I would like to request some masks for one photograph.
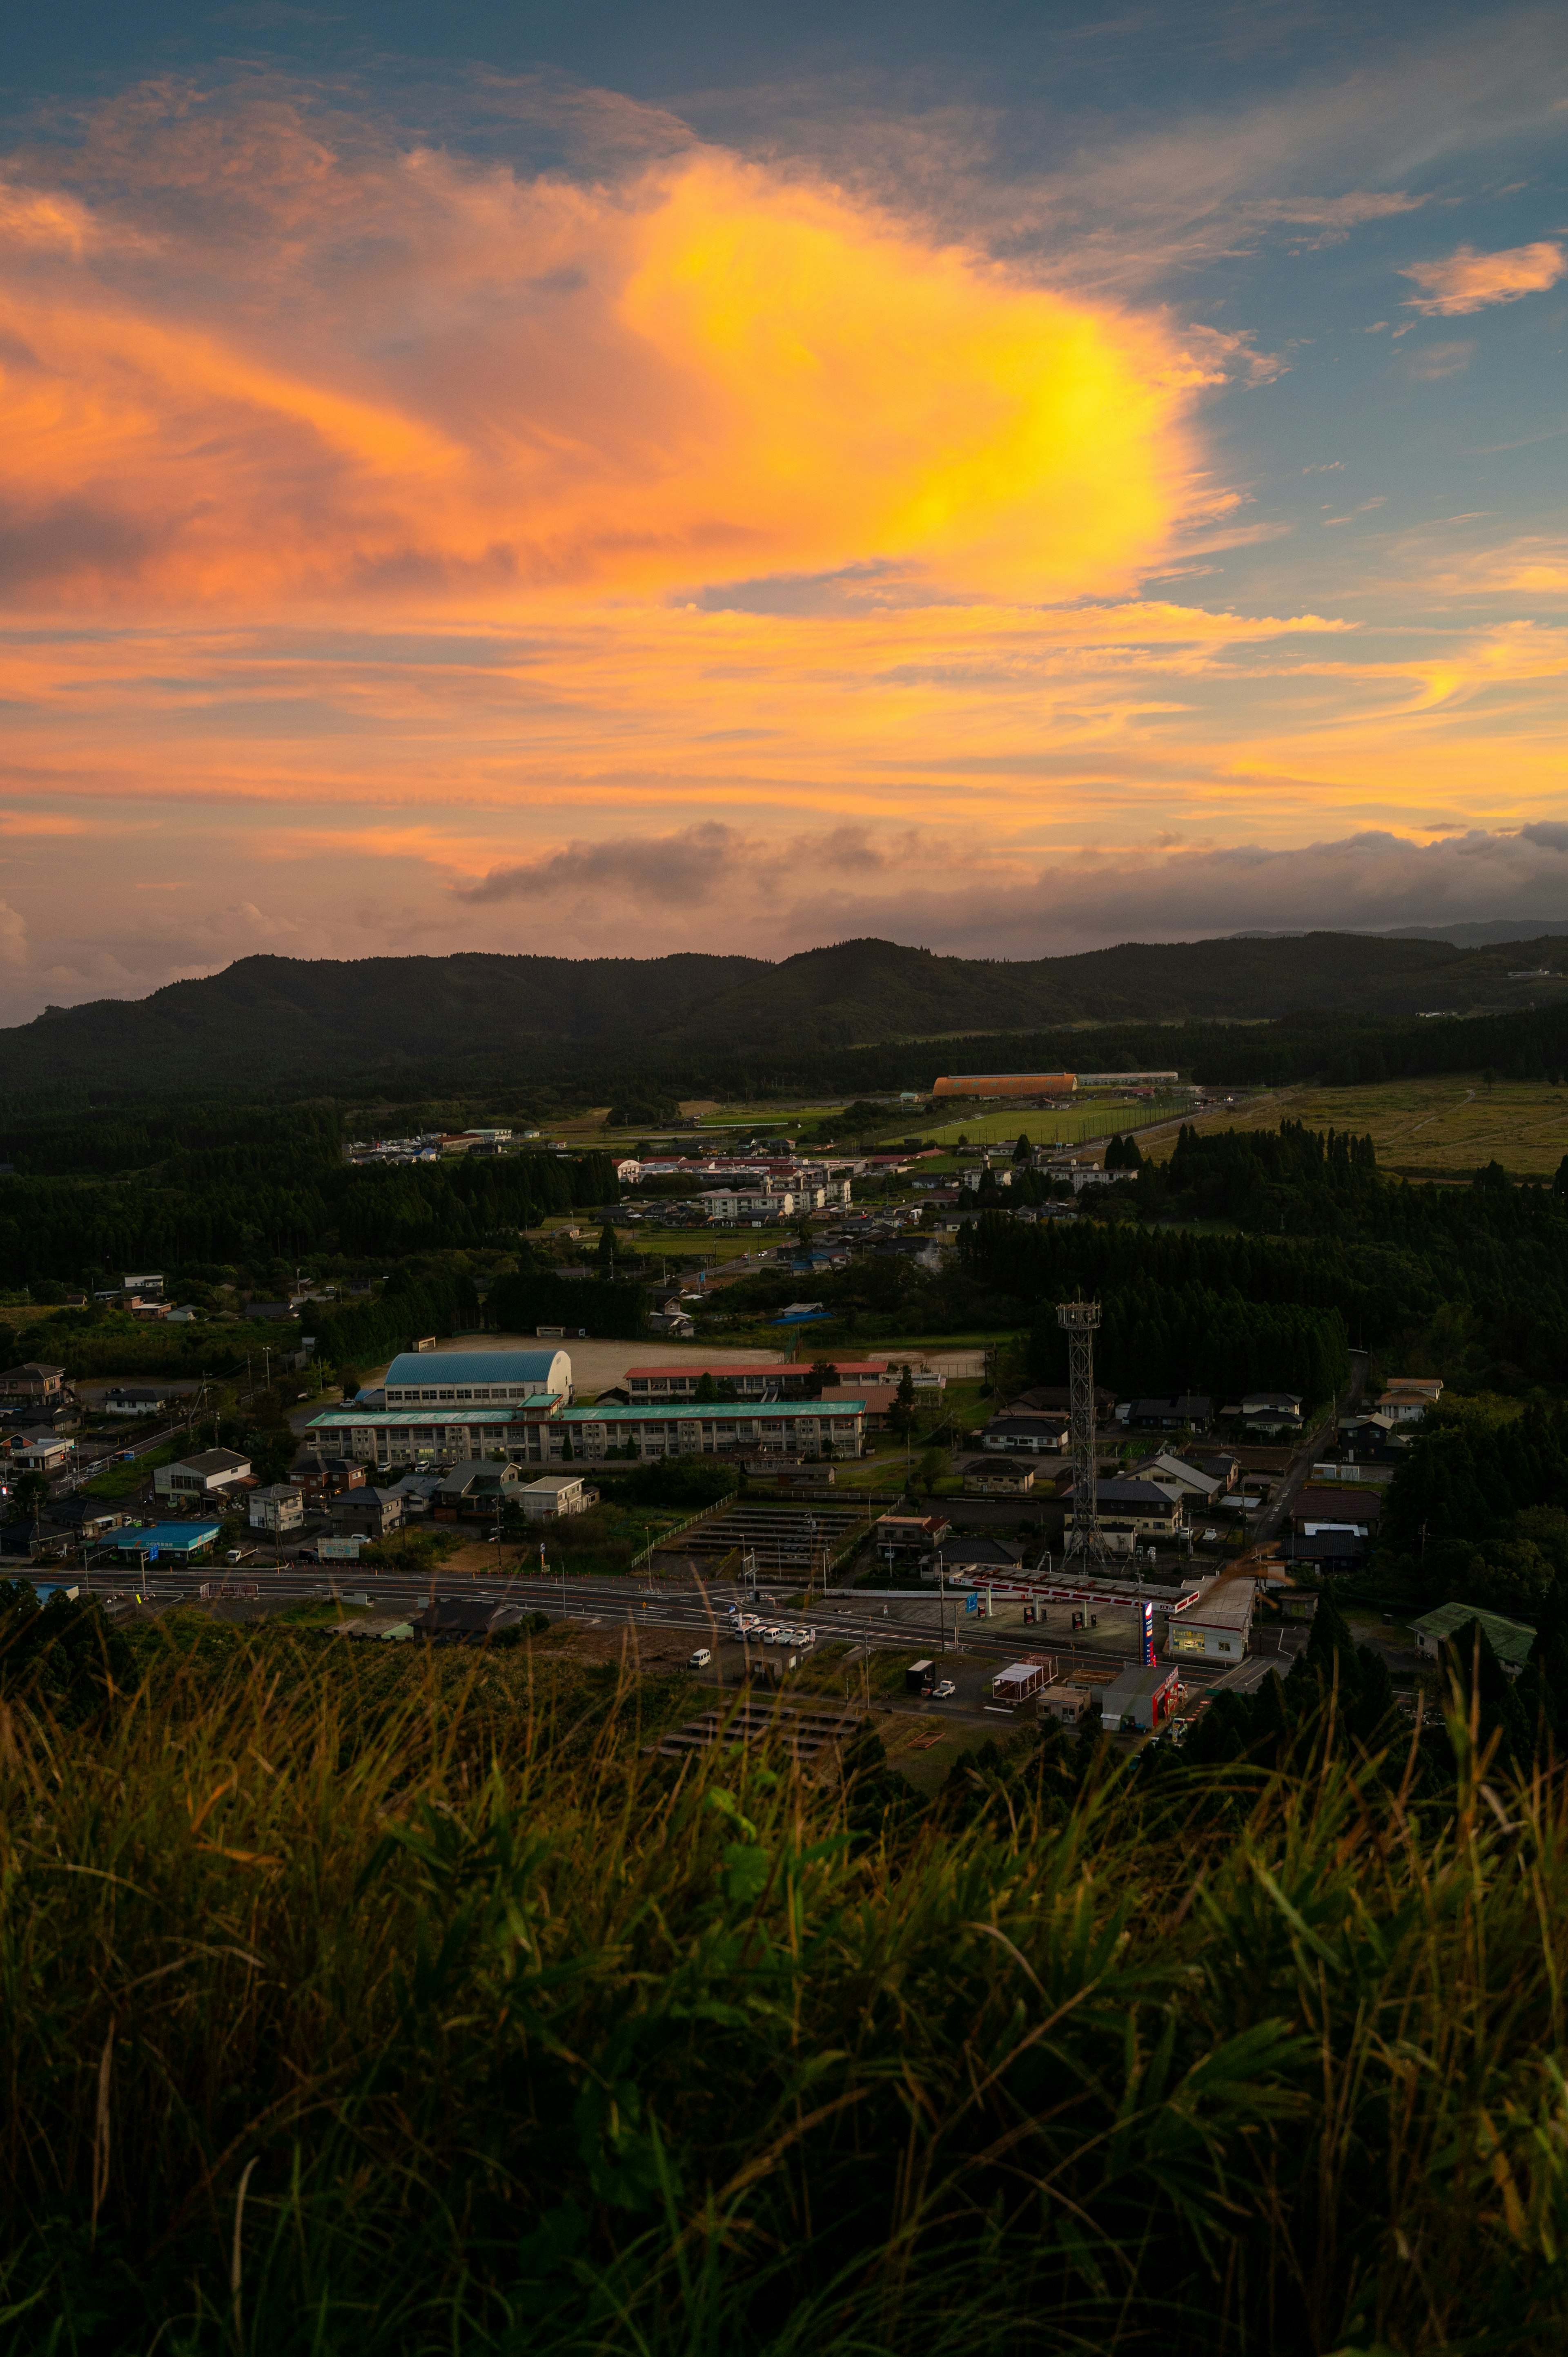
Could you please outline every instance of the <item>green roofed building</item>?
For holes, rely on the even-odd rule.
[[[1509,1671],[1517,1672],[1525,1665],[1536,1633],[1530,1626],[1461,1602],[1447,1603],[1410,1622],[1419,1652],[1435,1659],[1444,1641],[1473,1619],[1481,1625],[1498,1661]]]
[[[858,1458],[864,1451],[865,1401],[834,1395],[831,1398],[757,1404],[754,1402],[682,1403],[679,1405],[615,1405],[605,1402],[591,1407],[567,1408],[556,1419],[551,1435],[570,1433],[575,1454],[592,1461],[629,1448],[640,1458],[710,1454],[768,1454],[791,1450],[811,1455],[830,1447],[834,1454]]]

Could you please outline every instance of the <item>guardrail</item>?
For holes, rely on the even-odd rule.
[[[662,1551],[668,1543],[697,1523],[708,1519],[716,1512],[725,1511],[733,1501],[726,1499],[702,1508],[684,1521],[661,1533],[642,1550],[631,1556],[628,1571],[649,1561],[656,1552]]]

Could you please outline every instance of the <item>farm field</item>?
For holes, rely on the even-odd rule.
[[[1333,1088],[1289,1087],[1242,1107],[1201,1115],[1194,1125],[1200,1129],[1274,1127],[1283,1118],[1372,1135],[1382,1170],[1414,1177],[1467,1175],[1494,1158],[1516,1176],[1552,1176],[1568,1150],[1568,1090],[1542,1082],[1498,1081],[1489,1086],[1479,1073]]]

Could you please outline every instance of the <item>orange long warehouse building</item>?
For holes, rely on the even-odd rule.
[[[1073,1073],[1041,1074],[1010,1073],[988,1075],[965,1075],[940,1077],[934,1082],[933,1096],[981,1096],[1020,1097],[1073,1093],[1078,1082]]]

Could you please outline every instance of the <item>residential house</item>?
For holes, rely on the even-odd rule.
[[[1171,1482],[1135,1479],[1101,1479],[1096,1484],[1096,1512],[1101,1535],[1113,1544],[1122,1541],[1122,1549],[1139,1540],[1176,1539],[1183,1525],[1183,1492]],[[1069,1480],[1061,1494],[1070,1501],[1075,1485]]]
[[[587,1486],[584,1477],[561,1471],[542,1476],[517,1490],[514,1500],[529,1521],[553,1520],[586,1512],[598,1502],[599,1491]]]
[[[1019,1496],[1032,1491],[1036,1477],[1035,1468],[1026,1462],[1015,1461],[1011,1463],[982,1459],[965,1465],[962,1476],[962,1490],[965,1496]]]
[[[921,1515],[889,1513],[879,1518],[874,1527],[874,1544],[877,1554],[900,1553],[929,1554],[944,1543],[950,1534],[951,1524],[939,1513]]]
[[[25,1362],[0,1373],[0,1394],[8,1405],[35,1405],[56,1403],[63,1398],[67,1390],[65,1368],[36,1362]]]
[[[1130,1430],[1207,1430],[1213,1421],[1214,1405],[1211,1395],[1183,1394],[1167,1397],[1134,1398],[1130,1404],[1125,1420]]]
[[[374,1539],[386,1535],[401,1527],[403,1518],[403,1500],[396,1489],[383,1489],[367,1485],[346,1491],[328,1500],[328,1510],[334,1537],[361,1536]]]
[[[1363,1540],[1375,1536],[1384,1501],[1379,1491],[1366,1488],[1305,1486],[1298,1492],[1292,1505],[1292,1527],[1298,1534],[1311,1537],[1326,1531],[1350,1531]]]
[[[301,1489],[308,1501],[319,1504],[331,1493],[348,1488],[362,1485],[367,1479],[365,1466],[357,1459],[336,1457],[328,1458],[317,1456],[297,1460],[289,1478]]]
[[[1197,1465],[1168,1452],[1161,1452],[1151,1456],[1129,1467],[1128,1471],[1133,1478],[1155,1480],[1176,1489],[1190,1499],[1209,1506],[1226,1494],[1226,1485],[1219,1476],[1208,1473]]]
[[[1307,1566],[1325,1575],[1340,1574],[1359,1568],[1366,1557],[1368,1542],[1353,1529],[1342,1526],[1303,1536],[1290,1532],[1283,1542],[1283,1559],[1292,1565]]]
[[[160,1500],[192,1503],[221,1496],[239,1483],[249,1483],[252,1473],[251,1460],[237,1452],[223,1448],[212,1448],[175,1463],[158,1468],[155,1473],[155,1495]]]
[[[1297,1436],[1302,1432],[1304,1405],[1301,1395],[1275,1393],[1252,1393],[1224,1407],[1223,1414],[1227,1419],[1235,1420],[1253,1429],[1275,1436]]]
[[[297,1483],[281,1482],[258,1488],[251,1492],[248,1501],[248,1521],[250,1528],[277,1535],[284,1535],[301,1529],[304,1519],[304,1491]]]
[[[155,1415],[165,1412],[168,1405],[167,1394],[155,1386],[130,1386],[115,1384],[104,1394],[102,1404],[103,1414],[118,1416],[135,1416]]]
[[[454,1514],[466,1518],[497,1518],[503,1505],[516,1501],[521,1479],[520,1469],[510,1461],[468,1459],[453,1466],[439,1480],[432,1496],[432,1510],[439,1519]]]
[[[1006,1412],[991,1419],[981,1435],[982,1447],[988,1451],[1059,1454],[1066,1446],[1067,1426],[1058,1416]]]
[[[1440,1400],[1444,1388],[1442,1382],[1436,1379],[1392,1378],[1376,1402],[1377,1409],[1400,1426],[1416,1423]]]
[[[10,1463],[15,1469],[41,1472],[51,1475],[64,1469],[75,1453],[75,1441],[53,1431],[27,1431],[17,1434],[12,1443]]]
[[[1008,1415],[1036,1413],[1055,1415],[1065,1424],[1071,1408],[1070,1394],[1066,1387],[1033,1386],[1019,1394],[1003,1412]],[[1109,1390],[1096,1387],[1093,1398],[1096,1423],[1106,1424],[1112,1420],[1116,1405],[1114,1394]]]
[[[926,1577],[937,1577],[939,1560],[941,1575],[949,1579],[961,1573],[983,1583],[989,1578],[1000,1581],[1017,1572],[1025,1558],[1023,1546],[986,1535],[954,1531],[936,1549],[937,1561],[929,1561],[923,1573]]]

